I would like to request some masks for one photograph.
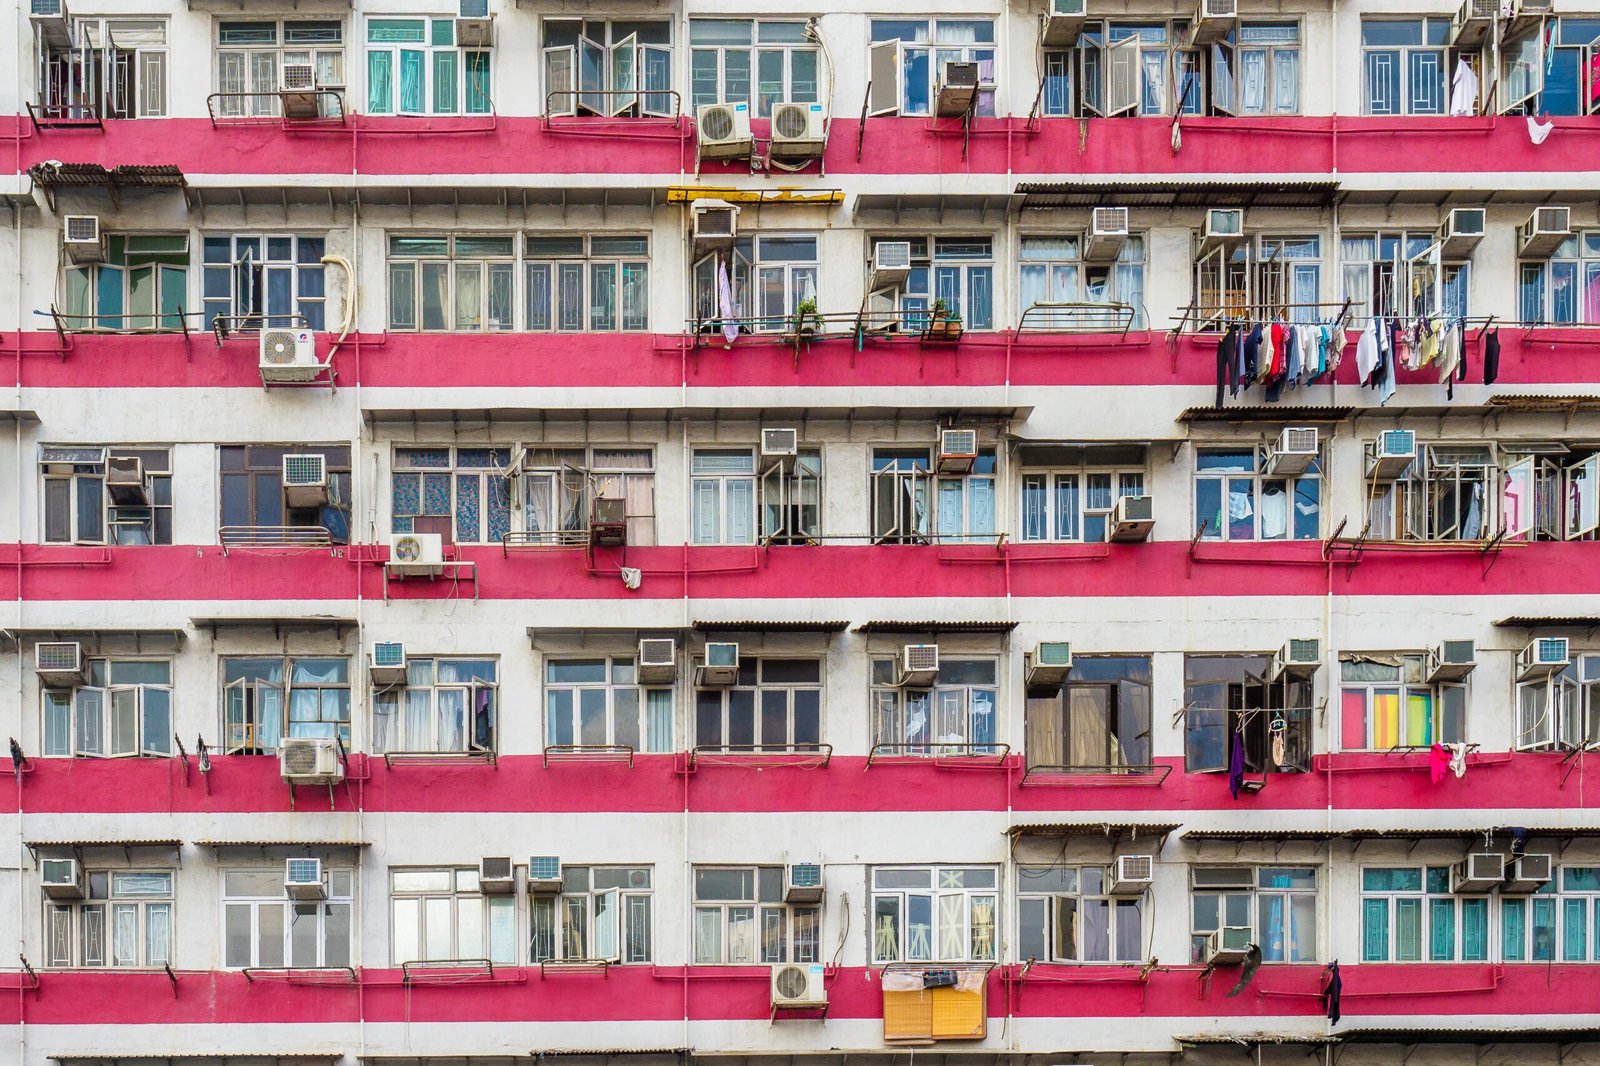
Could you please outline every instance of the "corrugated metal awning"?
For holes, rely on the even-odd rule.
[[[1496,620],[1492,625],[1502,628],[1524,628],[1528,629],[1547,628],[1591,628],[1600,627],[1600,616],[1593,615],[1585,616],[1580,615],[1560,616],[1535,616],[1515,615]]]
[[[192,617],[189,622],[196,630],[209,629],[214,638],[218,631],[226,629],[271,628],[276,633],[287,631],[307,631],[330,630],[341,636],[348,630],[359,629],[359,620],[353,617],[321,615],[264,615],[258,616],[240,615],[220,617]]]
[[[712,633],[735,632],[805,632],[838,633],[848,629],[848,621],[760,620],[730,621],[709,620],[696,620],[691,624],[696,631]]]
[[[1391,839],[1396,840],[1446,839],[1482,839],[1487,836],[1510,840],[1513,827],[1523,831],[1527,838],[1541,837],[1600,838],[1600,827],[1560,827],[1531,825],[1514,827],[1509,826],[1412,829],[1408,828],[1351,828],[1340,831],[1339,835],[1346,839],[1359,840]]]
[[[1600,410],[1600,396],[1590,395],[1547,395],[1525,394],[1503,394],[1490,397],[1487,402],[1489,407],[1513,411],[1535,413],[1560,413],[1581,410]]]
[[[942,621],[886,620],[864,622],[855,627],[854,632],[865,634],[929,634],[952,633],[1008,633],[1018,625],[1013,621]]]
[[[1014,839],[1025,836],[1060,837],[1085,837],[1102,836],[1113,838],[1125,835],[1135,839],[1141,836],[1163,837],[1180,828],[1180,823],[1111,822],[1103,821],[1075,821],[1071,822],[1037,823],[1019,824],[1007,828],[1006,834]]]
[[[31,850],[53,848],[180,848],[183,843],[180,839],[112,838],[78,839],[24,840],[24,846]]]
[[[1412,1044],[1425,1043],[1564,1043],[1576,1038],[1591,1041],[1600,1040],[1600,1030],[1593,1026],[1553,1028],[1542,1024],[1537,1028],[1475,1027],[1362,1028],[1346,1030],[1337,1035],[1343,1042]]]
[[[344,1052],[330,1051],[294,1051],[226,1052],[210,1051],[206,1052],[175,1052],[171,1053],[151,1052],[87,1053],[57,1053],[46,1056],[52,1061],[65,1063],[76,1062],[113,1064],[118,1063],[204,1062],[235,1063],[281,1063],[286,1064],[340,1061]]]
[[[1096,175],[1079,180],[1043,183],[1019,183],[1016,188],[1023,209],[1080,208],[1111,206],[1162,208],[1320,208],[1332,204],[1339,185],[1334,181],[1304,181],[1219,180],[1210,176],[1188,180],[1140,180]]]
[[[1187,830],[1182,835],[1182,840],[1199,842],[1208,841],[1327,841],[1341,836],[1337,830]]]
[[[1187,424],[1208,423],[1277,423],[1290,424],[1339,422],[1349,418],[1357,409],[1349,406],[1316,406],[1248,405],[1232,407],[1192,407],[1183,411],[1176,421]]]
[[[42,642],[73,641],[98,649],[107,640],[132,640],[141,651],[146,642],[156,648],[180,649],[187,638],[187,632],[179,628],[106,628],[90,626],[60,626],[56,627],[20,627],[3,630],[4,640],[23,645]]]
[[[1233,1045],[1249,1047],[1255,1045],[1288,1045],[1299,1044],[1316,1045],[1335,1044],[1341,1041],[1341,1035],[1307,1034],[1298,1035],[1277,1033],[1253,1032],[1237,1034],[1209,1033],[1205,1034],[1179,1035],[1173,1038],[1179,1045],[1196,1046],[1220,1046]]]
[[[236,848],[258,848],[357,849],[369,847],[369,842],[350,840],[333,840],[242,839],[238,840],[202,840],[194,842],[197,847],[213,849]]]
[[[52,188],[75,187],[184,187],[188,184],[182,170],[176,165],[119,165],[110,169],[98,163],[69,163],[46,161],[32,165],[28,172],[30,179],[37,185]]]

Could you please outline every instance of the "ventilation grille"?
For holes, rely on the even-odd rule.
[[[297,336],[293,331],[281,330],[270,330],[262,338],[262,360],[272,364],[290,364],[295,362],[297,354]]]
[[[734,124],[731,109],[719,107],[706,110],[700,119],[700,131],[706,139],[718,141],[726,140],[732,137],[734,130]]]
[[[808,974],[802,966],[790,965],[779,970],[773,978],[773,987],[783,1000],[795,1000],[806,996],[809,986]]]
[[[320,750],[311,743],[285,743],[282,749],[283,770],[292,775],[314,775],[318,773]]]
[[[283,456],[283,480],[286,485],[322,485],[325,481],[325,457],[321,455],[304,454]]]
[[[1288,642],[1289,658],[1292,662],[1301,663],[1317,662],[1320,658],[1320,642],[1316,639],[1292,639]]]
[[[95,216],[74,215],[65,217],[64,228],[66,239],[72,242],[93,243],[99,240],[99,219]]]
[[[808,109],[803,105],[791,104],[777,107],[774,111],[772,129],[775,136],[787,139],[800,139],[808,133]]]
[[[319,860],[310,858],[292,858],[287,860],[286,867],[286,882],[293,884],[316,884],[321,882],[321,866]]]

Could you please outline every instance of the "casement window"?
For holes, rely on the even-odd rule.
[[[1148,656],[1075,656],[1072,671],[1059,691],[1041,693],[1030,691],[1025,702],[1026,760],[1028,768],[1097,770],[1112,773],[1152,765],[1151,662]]]
[[[1062,446],[1028,446],[1019,450],[1021,498],[1021,540],[1039,542],[1104,542],[1108,537],[1111,513],[1119,497],[1144,495],[1145,489],[1144,449],[1137,446]]]
[[[1600,17],[1562,15],[1553,19],[1554,27],[1547,42],[1548,54],[1539,104],[1550,115],[1587,115],[1600,110],[1600,72],[1595,65],[1600,56]]]
[[[170,756],[173,742],[171,664],[165,660],[97,658],[86,660],[87,683],[70,689],[46,688],[43,693],[44,719],[43,737],[45,756],[97,757]]]
[[[351,496],[350,447],[344,446],[296,445],[228,445],[219,447],[221,499],[220,526],[224,529],[324,529],[333,543],[346,543],[349,538],[349,512]],[[323,456],[328,483],[327,504],[311,507],[291,507],[283,482],[282,463],[284,455],[314,454]]]
[[[1429,683],[1424,678],[1424,657],[1420,655],[1345,658],[1340,661],[1341,745],[1345,750],[1389,751],[1398,748],[1427,748],[1434,744],[1451,744],[1465,741],[1467,685],[1453,682]]]
[[[1189,655],[1185,657],[1185,687],[1183,711],[1185,720],[1186,772],[1226,772],[1234,746],[1242,746],[1245,771],[1251,773],[1302,772],[1309,768],[1313,721],[1313,681],[1284,675],[1275,681],[1266,681],[1270,658],[1259,655]]]
[[[182,330],[189,305],[187,287],[190,254],[187,234],[116,234],[108,236],[104,262],[66,267],[64,278],[64,316],[69,329],[81,331],[124,332],[166,332]]]
[[[738,679],[733,687],[705,687],[695,691],[695,745],[779,751],[815,750],[821,739],[822,661],[812,658],[764,658],[740,657]]]
[[[1242,22],[1236,31],[1211,47],[1208,56],[1200,56],[1197,61],[1201,66],[1209,59],[1211,84],[1210,105],[1214,113],[1247,116],[1274,114],[1296,114],[1300,111],[1301,43],[1300,27],[1297,22]],[[1198,113],[1204,109],[1204,94],[1188,87],[1184,92],[1184,113]]]
[[[500,544],[511,527],[511,486],[506,475],[511,459],[510,449],[475,447],[404,447],[396,447],[392,477],[392,532],[448,531],[447,541],[465,544]]]
[[[405,752],[467,753],[495,751],[498,693],[498,661],[490,659],[407,657],[405,685],[374,691],[374,723],[373,750],[380,753]]]
[[[544,88],[549,115],[585,115],[615,117],[672,117],[679,106],[671,93],[673,86],[671,23],[665,20],[622,20],[550,18],[543,21]]]
[[[546,659],[545,669],[546,745],[624,745],[640,753],[673,751],[673,688],[644,686],[638,680],[634,656],[561,659]]]
[[[1203,539],[1237,541],[1270,540],[1315,540],[1320,534],[1320,510],[1321,488],[1320,460],[1314,460],[1305,472],[1294,476],[1274,476],[1267,474],[1265,448],[1254,444],[1224,447],[1208,447],[1196,449],[1194,529]]]
[[[649,866],[563,866],[561,870],[563,885],[559,895],[530,895],[530,960],[535,963],[550,960],[601,960],[623,964],[652,962],[653,869]]]
[[[700,867],[693,870],[694,899],[693,920],[695,965],[750,965],[789,962],[812,963],[820,961],[820,905],[790,905],[784,902],[784,866],[739,867]]]
[[[315,84],[322,89],[342,90],[345,85],[343,26],[338,20],[302,21],[304,20],[220,20],[216,25],[216,91],[222,95],[214,104],[220,116],[277,116],[280,112],[280,72],[285,65],[310,65],[315,73]],[[325,117],[342,113],[338,100],[325,96],[318,99],[318,111]]]
[[[1264,962],[1310,962],[1318,957],[1317,922],[1317,870],[1313,867],[1229,867],[1195,866],[1191,868],[1192,888],[1191,963],[1202,964],[1208,935],[1222,927],[1243,927],[1252,930],[1248,941],[1259,948]]]
[[[1145,961],[1144,897],[1110,897],[1110,872],[1103,866],[1017,866],[1018,959],[1050,963],[1139,963]]]
[[[271,869],[223,870],[223,947],[225,968],[294,968],[347,967],[352,965],[352,923],[354,904],[354,872],[346,867],[326,870],[327,899],[319,901],[288,900],[284,894],[284,868],[280,865]]]
[[[45,964],[51,967],[114,968],[158,968],[173,961],[173,873],[169,871],[90,871],[86,877],[88,899],[76,903],[47,903],[45,913]]]
[[[225,754],[275,754],[285,737],[339,738],[348,750],[350,743],[350,688],[348,659],[328,657],[224,657],[223,662]]]
[[[1353,323],[1362,328],[1373,315],[1385,318],[1445,317],[1456,318],[1467,316],[1470,263],[1443,263],[1436,233],[1387,231],[1365,234],[1345,232],[1341,237],[1342,298],[1350,300]]]
[[[1446,17],[1418,18],[1363,18],[1361,22],[1363,89],[1363,115],[1443,115],[1449,111],[1449,84],[1454,71],[1447,68],[1447,45],[1449,38],[1450,18]]]
[[[1490,538],[1496,530],[1496,491],[1501,482],[1493,445],[1425,444],[1402,478],[1389,482],[1370,483],[1366,488],[1368,525],[1372,536],[1386,539],[1436,541],[1475,541]]]
[[[518,961],[516,895],[482,895],[476,867],[460,868],[392,869],[390,902],[393,964],[397,966],[410,962],[444,962],[460,960],[487,960],[495,963],[514,964]]]
[[[1508,540],[1593,540],[1600,536],[1600,450],[1595,444],[1574,442],[1554,446],[1510,442],[1501,447],[1504,453],[1500,467],[1500,528]]]
[[[998,532],[996,485],[998,462],[996,450],[981,447],[970,471],[963,473],[935,473],[929,449],[882,447],[873,449],[869,476],[872,505],[872,536],[877,543],[991,542]]]
[[[897,754],[932,756],[951,754],[994,754],[997,750],[997,662],[991,658],[940,658],[938,677],[931,687],[915,688],[896,685],[900,662],[895,658],[873,658],[871,662],[871,706],[874,745],[888,746]]]
[[[938,86],[942,80],[945,64],[953,62],[977,63],[979,90],[975,113],[982,116],[995,115],[996,58],[995,25],[992,19],[872,19],[870,28],[869,69],[871,85],[870,115],[898,113],[905,116],[931,116]]]
[[[924,866],[920,867],[874,867],[871,872],[871,958],[873,963],[932,961],[940,962],[993,961],[997,959],[997,902],[998,870],[993,867]]]
[[[1289,322],[1313,323],[1325,317],[1317,306],[1321,293],[1321,238],[1315,235],[1289,236],[1257,234],[1229,247],[1219,247],[1198,256],[1195,261],[1195,306],[1207,317],[1227,314],[1266,318],[1274,308],[1283,308]]]
[[[759,479],[761,534],[763,543],[791,545],[814,544],[821,535],[821,490],[822,460],[821,449],[800,449],[788,464],[775,460],[762,460],[765,464]]]
[[[757,117],[770,117],[774,103],[808,103],[818,101],[818,45],[809,35],[804,21],[693,18],[689,22],[691,109],[707,104],[747,102]]]
[[[1560,866],[1557,880],[1546,884],[1527,897],[1502,896],[1500,900],[1501,962],[1600,962],[1600,866]]]
[[[1490,953],[1489,900],[1488,896],[1463,896],[1451,893],[1449,866],[1368,866],[1361,869],[1362,962],[1488,962]]]
[[[588,530],[594,499],[624,499],[628,545],[651,545],[655,544],[653,451],[647,447],[592,446],[569,448],[529,448],[514,473],[521,482],[521,524],[523,532],[548,534],[553,538]]]
[[[309,329],[321,331],[325,326],[324,238],[286,234],[244,235],[204,235],[202,278],[205,325],[209,330],[218,316],[230,317],[229,331],[257,329],[267,326],[300,326],[301,316]]]
[[[40,452],[43,544],[106,544],[126,546],[172,543],[172,485],[169,448],[111,448],[77,445],[43,445]],[[145,477],[142,493],[135,487],[120,483],[106,487],[107,463],[139,459]]]
[[[1145,327],[1145,241],[1143,235],[1128,235],[1114,263],[1083,263],[1079,235],[1022,237],[1019,249],[1019,301],[1028,329],[1079,330],[1120,330],[1125,323],[1132,329]],[[1053,303],[1079,303],[1124,305],[1133,309],[1130,321],[1120,309],[1070,308],[1027,313],[1032,306]]]
[[[1600,325],[1600,230],[1585,230],[1568,238],[1544,261],[1519,263],[1519,315],[1524,322],[1554,325]],[[1600,66],[1595,71],[1596,84],[1600,86]]]
[[[51,48],[45,66],[41,100],[53,113],[50,117],[120,119],[165,117],[168,110],[168,27],[165,18],[87,18],[74,19],[71,49]]]
[[[910,271],[900,286],[871,293],[871,309],[876,323],[896,315],[905,330],[923,330],[927,325],[931,312],[937,309],[960,319],[965,330],[994,330],[994,257],[991,237],[884,236],[871,239],[874,257],[881,243],[910,243]]]
[[[756,505],[756,461],[754,449],[747,448],[725,449],[696,449],[691,460],[691,493],[693,500],[693,542],[697,544],[751,544],[755,543]]]
[[[1566,667],[1550,676],[1517,683],[1517,713],[1515,746],[1517,750],[1577,750],[1600,744],[1600,655],[1573,653]]]
[[[439,234],[435,235],[388,236],[389,305],[389,328],[398,331],[447,332],[485,332],[508,331],[514,329],[515,237],[511,235],[476,236]]]
[[[711,332],[721,332],[721,321],[734,318],[743,332],[783,332],[794,328],[796,311],[802,303],[817,301],[819,269],[818,240],[814,235],[785,234],[742,237],[734,241],[731,251],[707,255],[695,262],[692,271],[696,322],[719,324],[702,327]],[[726,273],[732,296],[732,306],[725,306],[720,294],[720,278]]]
[[[599,332],[641,332],[648,329],[649,238],[644,235],[536,236],[525,237],[526,329],[530,331]]]
[[[366,24],[367,114],[415,115],[490,114],[492,110],[491,50],[457,48],[454,17],[435,18],[369,18]]]

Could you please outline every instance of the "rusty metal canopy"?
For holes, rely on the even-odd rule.
[[[847,629],[850,623],[841,620],[823,621],[789,620],[747,620],[733,621],[711,620],[695,620],[691,627],[697,631],[710,633],[743,632],[839,633]]]
[[[66,163],[46,161],[33,165],[28,172],[30,179],[36,184],[47,188],[86,187],[124,188],[133,187],[187,187],[187,180],[177,165],[119,165],[110,169],[98,163]]]
[[[1177,419],[1180,423],[1284,423],[1289,424],[1338,422],[1349,418],[1357,409],[1350,406],[1317,406],[1252,405],[1232,407],[1194,407],[1184,410]]]
[[[1182,835],[1182,840],[1195,842],[1214,841],[1240,842],[1245,841],[1286,842],[1327,841],[1340,836],[1340,832],[1335,830],[1187,830]]]
[[[1527,629],[1550,628],[1591,628],[1600,627],[1600,616],[1595,615],[1551,616],[1536,616],[1514,615],[1497,620],[1492,624],[1499,628],[1523,628]]]
[[[1321,208],[1331,205],[1339,188],[1336,181],[1229,181],[1208,177],[1189,180],[1134,180],[1098,177],[1086,180],[1043,183],[1019,183],[1016,187],[1023,209],[1092,208],[1102,206],[1123,206],[1139,208],[1192,208],[1198,210],[1217,208]]]
[[[894,634],[899,635],[912,634],[1007,633],[1015,629],[1018,623],[1013,621],[973,620],[967,621],[895,620],[865,622],[856,626],[854,632],[864,634]]]
[[[194,842],[197,847],[213,849],[238,848],[256,848],[359,849],[369,847],[369,842],[353,840],[302,840],[280,839],[240,839],[238,840],[202,840]]]
[[[1180,828],[1180,823],[1117,822],[1086,820],[1085,821],[1018,824],[1007,828],[1006,835],[1015,838],[1026,836],[1059,837],[1067,838],[1104,836],[1108,838],[1114,838],[1125,835],[1135,839],[1141,835],[1163,837]]]

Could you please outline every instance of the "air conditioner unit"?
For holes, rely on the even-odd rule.
[[[1426,662],[1426,677],[1429,682],[1458,681],[1469,675],[1476,666],[1474,640],[1445,640],[1429,651]]]
[[[494,20],[492,15],[485,17],[459,17],[455,19],[454,27],[457,47],[471,49],[487,49],[493,46],[494,31],[493,33]]]
[[[1069,642],[1040,642],[1034,649],[1027,663],[1026,682],[1028,686],[1060,686],[1066,679],[1072,667],[1072,654]]]
[[[694,255],[698,257],[712,251],[731,247],[737,233],[737,223],[738,207],[721,201],[704,200],[695,202],[691,209],[692,235]]]
[[[819,903],[824,899],[823,866],[819,863],[791,863],[786,866],[785,877],[785,901],[789,903]]]
[[[1201,252],[1206,253],[1218,248],[1230,247],[1244,239],[1243,209],[1231,208],[1229,209],[1209,209],[1206,213],[1201,235]]]
[[[978,455],[978,439],[976,430],[958,429],[945,429],[940,432],[937,470],[941,473],[966,473],[972,470]]]
[[[289,508],[306,508],[319,507],[329,502],[328,481],[326,458],[323,454],[287,454],[282,457],[282,483]]]
[[[1110,540],[1119,543],[1142,542],[1148,539],[1154,525],[1153,506],[1153,497],[1146,495],[1124,495],[1116,499],[1111,516]]]
[[[769,153],[774,159],[807,159],[820,158],[825,150],[826,116],[823,103],[780,103],[773,106],[770,126]]]
[[[1547,258],[1564,242],[1572,236],[1571,207],[1556,206],[1536,208],[1521,228],[1521,255],[1525,257]]]
[[[1373,443],[1367,459],[1367,476],[1376,481],[1393,481],[1403,476],[1416,458],[1416,442],[1414,430],[1389,430],[1381,433]]]
[[[1225,38],[1232,29],[1237,16],[1237,0],[1200,0],[1191,21],[1188,36],[1191,45],[1208,44]]]
[[[516,884],[512,860],[509,856],[481,858],[478,881],[480,893],[484,895],[514,895]]]
[[[825,969],[821,963],[781,963],[772,965],[771,978],[771,1004],[774,1009],[825,1009],[828,1003],[824,979]]]
[[[955,117],[965,115],[975,109],[979,83],[979,63],[967,61],[947,60],[943,63],[936,89],[935,114],[940,117]]]
[[[320,116],[316,68],[313,63],[284,63],[281,68],[279,86],[285,118],[314,118]]]
[[[752,155],[754,142],[751,130],[749,104],[745,102],[702,104],[696,109],[696,130],[699,159],[706,160],[746,159]]]
[[[41,684],[47,686],[73,686],[85,681],[85,666],[81,643],[76,642],[41,642],[35,645],[35,670]]]
[[[1447,259],[1466,258],[1484,237],[1487,212],[1482,208],[1452,208],[1437,234],[1442,256]]]
[[[869,291],[874,292],[887,288],[899,288],[907,280],[912,264],[911,243],[906,241],[876,241],[873,248],[873,260]]]
[[[1505,876],[1505,856],[1500,853],[1472,853],[1451,868],[1451,893],[1482,893],[1500,885]]]
[[[1219,966],[1239,965],[1245,961],[1252,939],[1251,926],[1223,926],[1207,935],[1202,961],[1208,965]]]
[[[105,238],[101,231],[98,217],[90,215],[68,215],[63,217],[63,247],[73,263],[99,263],[105,260],[107,251]]]
[[[539,895],[559,894],[562,890],[564,882],[560,858],[556,856],[534,856],[529,859],[527,885],[530,894]]]
[[[399,576],[435,576],[443,570],[443,548],[442,535],[437,533],[392,533],[389,539],[390,555],[385,567],[389,573]]]
[[[84,872],[80,863],[75,859],[44,859],[40,861],[42,893],[48,898],[58,900],[81,900],[87,896]]]
[[[736,684],[739,670],[739,644],[732,642],[709,642],[705,645],[704,662],[696,668],[695,684],[699,687],[729,687]]]
[[[283,740],[279,750],[280,772],[283,780],[292,785],[332,785],[344,780],[345,769],[338,755],[337,742],[332,738],[314,738],[292,737]]]
[[[792,464],[798,453],[798,430],[794,428],[763,428],[761,432],[760,453],[762,459],[766,461],[782,460],[786,465]]]
[[[937,644],[912,644],[903,646],[898,672],[895,684],[900,687],[927,687],[932,685],[936,679],[939,671],[939,648]]]
[[[1043,19],[1042,43],[1048,46],[1059,46],[1076,44],[1086,18],[1086,0],[1049,0]]]
[[[1313,676],[1321,664],[1320,640],[1313,638],[1290,639],[1274,656],[1268,668],[1267,681],[1275,681],[1284,676],[1297,679],[1307,679]]]
[[[676,641],[672,638],[646,638],[640,640],[638,645],[637,678],[641,683],[670,683],[676,680],[677,672]]]
[[[1553,0],[1512,0],[1512,18],[1541,17],[1553,13],[1554,5]]]
[[[626,544],[627,532],[626,499],[619,497],[601,497],[594,498],[591,504],[590,533],[592,543],[599,545],[620,546]]]
[[[369,679],[374,687],[388,687],[404,685],[407,679],[407,664],[404,644],[400,642],[379,642],[374,644],[369,656]]]
[[[1465,0],[1451,21],[1449,44],[1456,48],[1475,48],[1487,38],[1500,12],[1501,0]]]
[[[62,0],[31,0],[29,7],[29,16],[37,34],[45,43],[55,46],[69,46],[71,42],[67,24],[69,16]]]
[[[143,506],[148,504],[147,482],[142,460],[135,456],[109,456],[106,462],[104,483],[106,492],[113,504],[128,506]]]
[[[286,895],[291,899],[302,900],[322,900],[327,898],[327,891],[321,859],[306,857],[294,857],[286,859],[284,886]]]
[[[1082,259],[1091,262],[1112,262],[1118,258],[1128,236],[1129,228],[1129,213],[1126,207],[1099,207],[1092,210],[1090,226],[1084,241]]]
[[[325,367],[316,358],[314,334],[310,330],[298,329],[266,328],[260,332],[260,372],[264,382],[309,382],[315,380]]]
[[[1274,447],[1269,450],[1265,471],[1272,476],[1297,476],[1304,473],[1317,460],[1319,453],[1319,433],[1315,427],[1289,427],[1282,431]]]
[[[1140,895],[1150,887],[1153,881],[1154,856],[1150,855],[1123,855],[1116,859],[1110,890],[1111,895]]]
[[[1518,681],[1547,676],[1563,671],[1569,664],[1569,650],[1567,637],[1541,637],[1532,641],[1518,654]]]
[[[1553,880],[1553,857],[1548,854],[1524,854],[1513,859],[1505,881],[1501,886],[1501,894],[1528,894],[1536,891]]]

